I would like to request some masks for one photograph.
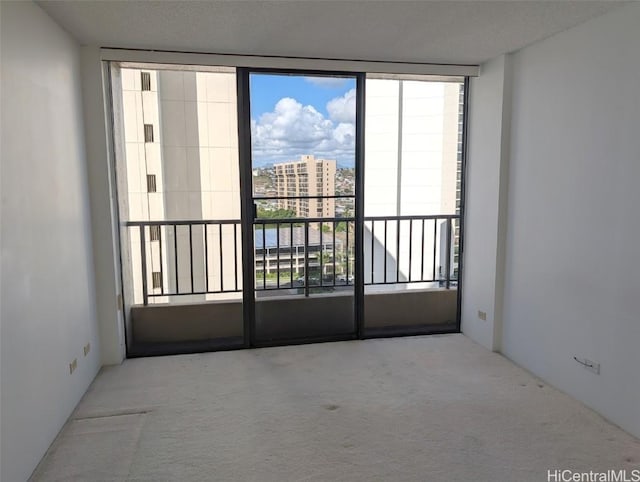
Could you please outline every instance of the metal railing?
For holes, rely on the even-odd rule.
[[[355,284],[355,256],[363,256],[365,285],[386,285],[416,283],[435,283],[447,289],[457,282],[457,260],[452,256],[454,247],[453,226],[459,219],[459,215],[438,215],[434,216],[380,216],[364,218],[364,244],[360,253],[355,251],[355,217],[322,218],[257,219],[253,221],[255,290],[259,291],[290,290],[309,296],[310,292],[340,289]],[[141,286],[143,304],[148,304],[150,298],[242,292],[241,268],[241,220],[184,220],[179,221],[147,221],[126,223],[132,250],[131,270],[134,284]],[[139,250],[139,262],[133,259]]]
[[[254,238],[255,260],[262,263],[256,271],[256,290],[266,291],[288,289],[303,290],[305,295],[309,295],[312,289],[332,288],[353,284],[354,266],[355,262],[353,245],[355,225],[355,218],[351,217],[332,218],[318,218],[258,219],[254,221]],[[269,279],[270,269],[270,262],[274,257],[276,262],[275,276]],[[282,276],[281,260],[285,260],[285,272],[289,276]],[[266,236],[269,231],[272,236]]]
[[[143,303],[147,306],[149,298],[230,293],[242,291],[240,272],[241,249],[240,240],[241,220],[182,220],[178,221],[160,221],[126,222],[133,250],[139,242],[140,270]],[[232,266],[231,275],[225,276],[225,266]],[[230,238],[226,244],[222,241],[225,236]],[[196,276],[196,270],[201,271],[202,276]],[[132,251],[132,264],[136,252]],[[133,271],[134,283],[137,274]],[[186,271],[187,276],[179,275]],[[153,274],[149,278],[149,269]]]
[[[364,218],[365,230],[364,242],[366,251],[368,242],[370,258],[365,257],[365,285],[377,285],[423,283],[437,283],[449,290],[453,282],[457,284],[457,258],[454,254],[453,224],[459,222],[459,215],[411,215],[409,216],[377,216]],[[382,270],[376,266],[376,260],[382,256]],[[381,256],[375,256],[380,252]]]

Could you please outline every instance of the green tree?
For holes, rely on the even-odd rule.
[[[285,209],[279,209],[271,210],[265,209],[261,207],[258,207],[257,217],[260,219],[286,219],[295,218],[296,215],[294,211]]]
[[[257,218],[262,220],[267,219],[292,219],[296,217],[296,213],[294,211],[285,209],[279,209],[271,210],[258,206],[257,213]],[[265,228],[275,228],[277,224],[265,224]],[[294,223],[294,226],[300,226],[300,223]],[[283,225],[288,227],[288,224]]]

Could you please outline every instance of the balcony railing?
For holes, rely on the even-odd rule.
[[[377,285],[423,283],[437,283],[448,289],[457,281],[458,270],[452,255],[454,248],[453,244],[457,241],[453,235],[453,225],[459,222],[459,215],[416,215],[414,216],[380,216],[364,218],[365,232],[365,251],[369,242],[371,257],[365,256],[365,285]],[[380,261],[376,253],[382,253],[382,260]],[[382,263],[382,269],[376,265],[376,261]]]
[[[176,296],[211,295],[240,292],[242,288],[241,271],[241,220],[183,220],[126,222],[131,250],[131,275],[134,285],[140,290],[143,304],[148,304],[150,298],[164,298],[165,303]],[[290,219],[259,219],[254,221],[254,275],[256,291],[294,290],[307,296],[314,291],[329,291],[353,285],[355,276],[355,217]],[[430,216],[380,216],[364,218],[364,242],[361,256],[364,264],[364,284],[368,286],[419,283],[436,283],[447,290],[457,284],[457,268],[454,257],[454,224],[459,222],[458,215],[434,215]]]

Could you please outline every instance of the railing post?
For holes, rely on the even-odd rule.
[[[400,273],[400,237],[401,223],[401,219],[398,219],[396,225],[397,230],[396,237],[396,283],[399,283],[400,281],[399,277]]]
[[[143,303],[145,306],[148,305],[148,295],[147,278],[146,255],[146,247],[145,226],[140,224],[139,228],[139,232],[141,247],[141,255],[142,277]]]
[[[446,289],[450,289],[450,281],[451,259],[451,218],[447,218],[446,223],[446,243],[447,247],[446,248],[446,269],[445,273],[446,279]]]
[[[266,290],[266,284],[267,266],[266,257],[267,253],[266,242],[266,223],[262,223],[262,250],[263,266],[262,264],[263,272],[263,290]]]
[[[409,254],[408,256],[409,260],[409,264],[408,281],[411,282],[412,278],[412,245],[413,229],[412,227],[413,219],[409,219]]]
[[[193,224],[189,223],[189,245],[190,267],[190,279],[191,293],[195,292],[194,285],[194,275],[193,252],[193,229],[192,231]]]
[[[346,241],[346,280],[345,284],[349,286],[349,264],[350,262],[349,241],[350,221],[346,220],[348,221],[345,221],[346,225],[346,231],[345,229],[346,238],[345,243]]]
[[[387,281],[387,261],[388,257],[387,242],[387,221],[385,218],[384,225],[384,259],[383,257],[384,264],[384,276],[383,280],[386,285]]]
[[[219,261],[220,283],[220,291],[224,293],[224,269],[223,258],[224,260],[223,251],[223,235],[222,230],[223,224],[219,222],[218,226],[219,232]]]
[[[320,287],[322,287],[323,269],[323,257],[324,253],[323,242],[323,234],[322,230],[323,226],[323,222],[319,224],[320,228],[319,234],[320,238],[320,256],[319,260],[320,268]]]
[[[434,282],[438,280],[436,277],[436,263],[437,255],[438,239],[437,235],[438,223],[438,219],[434,217],[433,222],[433,252],[432,275],[432,279]],[[438,276],[441,274],[438,268]]]
[[[334,218],[332,229],[332,253],[333,265],[332,269],[333,285],[335,288],[336,284],[336,236],[335,234],[337,225],[335,220]]]
[[[209,293],[209,267],[208,258],[209,260],[208,251],[208,225],[205,223],[203,223],[204,248],[204,252],[205,274],[205,292]]]
[[[179,295],[179,279],[178,256],[177,233],[177,225],[175,224],[173,225],[174,243],[174,257],[175,279],[175,287],[176,285],[175,294]]]
[[[375,222],[373,219],[371,222],[371,279],[371,284],[375,284]]]
[[[420,277],[421,281],[424,281],[424,268],[425,246],[425,222],[424,217],[421,222],[421,264]]]
[[[233,226],[234,230],[234,285],[235,291],[238,291],[238,266],[237,243],[237,230],[238,224],[234,222]]]
[[[289,243],[290,259],[290,287],[292,288],[294,287],[293,272],[293,223],[290,223]],[[298,261],[296,257],[296,266],[298,262]]]
[[[309,244],[309,221],[305,221],[305,235],[304,266],[305,288],[305,297],[309,297],[310,290],[309,287],[309,252],[308,248]]]
[[[164,275],[163,258],[162,229],[163,225],[158,225],[157,228],[158,228],[159,254],[160,278],[160,284],[161,294],[163,295],[165,294],[164,285]]]
[[[280,289],[280,222],[276,221],[276,281],[277,281],[276,285],[277,289]]]

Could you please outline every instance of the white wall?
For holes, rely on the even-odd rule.
[[[510,109],[509,88],[510,56],[502,56],[483,64],[480,77],[471,79],[468,118],[468,135],[465,212],[463,291],[461,314],[461,326],[464,334],[491,350],[499,350],[501,330],[501,306],[504,252],[501,248],[505,237],[505,227],[499,214],[506,209],[506,184],[508,172],[508,138]],[[478,311],[486,312],[486,321],[478,317]]]
[[[517,52],[513,58],[513,98],[504,300],[503,352],[517,363],[580,400],[631,433],[640,436],[640,258],[640,217],[637,210],[640,205],[640,58],[640,4],[633,3]],[[573,360],[574,355],[601,363],[601,375],[591,373]]]
[[[95,376],[101,364],[94,297],[93,270],[82,114],[79,54],[77,44],[37,6],[29,2],[1,2],[1,89],[2,225],[1,388],[2,464],[0,478],[4,481],[19,481],[27,479]],[[71,376],[68,364],[75,358],[79,365]],[[88,356],[83,356],[83,345],[92,345]]]
[[[117,221],[117,205],[115,197],[115,176],[108,160],[113,159],[112,146],[110,140],[111,119],[105,111],[106,85],[103,79],[103,66],[100,56],[100,49],[93,46],[84,46],[80,48],[82,87],[82,98],[86,144],[86,160],[89,188],[90,214],[93,237],[93,260],[95,272],[100,274],[95,279],[96,307],[100,336],[101,365],[121,364],[125,354],[125,341],[123,311],[120,294],[122,293],[119,260],[120,258]]]

